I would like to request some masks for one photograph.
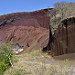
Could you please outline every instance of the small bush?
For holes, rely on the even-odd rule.
[[[12,48],[11,44],[7,44],[5,45],[1,45],[0,48],[0,75],[3,75],[3,72],[11,65],[12,57]]]

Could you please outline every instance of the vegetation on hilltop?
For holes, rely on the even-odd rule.
[[[75,16],[75,3],[72,3],[63,2],[59,3],[55,3],[54,5],[54,9],[50,10],[49,9],[50,20],[50,24],[54,27],[56,28],[60,23],[63,19],[73,16]]]

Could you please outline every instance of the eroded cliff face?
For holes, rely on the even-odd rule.
[[[59,55],[71,53],[75,53],[75,17],[70,17],[68,18],[67,18],[61,21],[61,22],[58,26],[58,27],[55,31],[53,35],[50,34],[53,32],[50,32],[49,42],[48,46],[46,46],[49,47],[49,49],[48,48],[46,49],[49,50],[49,51],[49,54],[53,56],[58,56]],[[51,40],[52,40],[52,41],[51,42]]]
[[[49,26],[50,22],[49,17],[47,13],[48,13],[48,10],[47,9],[43,9],[43,10],[32,12],[17,13],[5,15],[0,17],[0,41],[7,43],[7,42],[11,42],[13,44],[19,43],[18,44],[25,47],[24,49],[25,49],[29,46],[30,47],[33,43],[34,45],[36,41],[37,43],[37,44],[33,46],[40,48],[38,47],[44,47],[48,44],[49,32]],[[45,42],[46,40],[46,44]]]

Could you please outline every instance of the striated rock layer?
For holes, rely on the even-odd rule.
[[[48,14],[48,9],[44,9],[42,10],[41,10],[33,12],[16,13],[6,15],[0,16],[0,41],[4,42],[5,43],[10,42],[15,45],[16,44],[20,45],[18,46],[23,46],[24,48],[25,49],[26,49],[32,45],[33,45],[34,48],[34,45],[36,49],[38,46],[38,48],[47,46],[49,35],[49,26],[50,22]],[[34,43],[37,42],[37,44]],[[46,40],[46,44],[45,42]]]

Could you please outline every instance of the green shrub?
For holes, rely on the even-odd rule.
[[[0,75],[3,75],[3,73],[12,63],[11,64],[12,60],[12,47],[10,43],[9,43],[5,45],[1,45],[0,48]]]

